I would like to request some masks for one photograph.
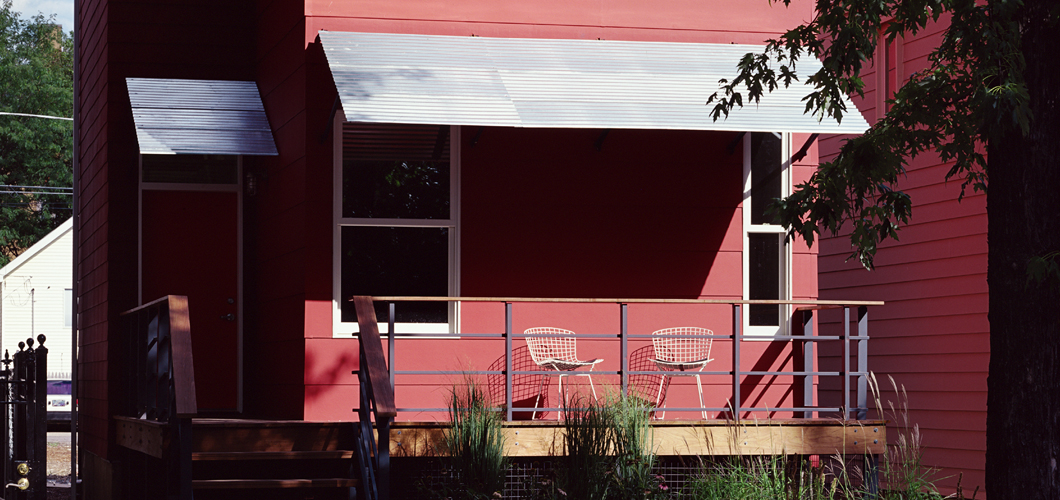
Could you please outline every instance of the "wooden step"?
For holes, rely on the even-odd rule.
[[[197,452],[223,452],[296,451],[300,450],[329,451],[354,449],[356,444],[354,423],[348,422],[325,422],[217,419],[203,419],[197,418],[193,420],[192,443],[193,450]]]
[[[192,452],[192,461],[222,461],[235,460],[239,461],[250,460],[324,460],[353,459],[354,451],[344,450],[331,450],[329,451],[248,451],[226,452]]]
[[[359,486],[359,480],[342,478],[328,478],[324,479],[225,479],[203,480],[192,480],[192,489],[277,489],[300,488],[350,488]]]

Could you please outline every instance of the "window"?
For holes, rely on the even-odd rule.
[[[744,250],[743,254],[744,298],[748,300],[784,300],[789,298],[789,251],[783,227],[775,223],[773,216],[767,209],[772,200],[789,195],[790,135],[766,132],[752,132],[744,136],[744,195],[743,200]],[[744,316],[744,331],[746,335],[777,335],[787,331],[788,306],[755,304],[748,307]]]
[[[334,264],[335,337],[346,337],[357,330],[355,310],[349,298],[355,295],[393,296],[449,296],[457,294],[458,167],[451,144],[458,144],[459,127],[428,125],[361,124],[342,124],[341,150],[336,150]],[[455,306],[442,302],[399,302],[396,307],[396,322],[403,333],[447,333],[455,331]],[[386,304],[376,304],[376,316],[384,333],[389,314]]]
[[[72,289],[68,288],[64,290],[63,299],[64,321],[64,328],[72,328],[73,324],[73,298]]]

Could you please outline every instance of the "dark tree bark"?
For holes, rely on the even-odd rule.
[[[988,147],[988,270],[990,338],[990,360],[988,381],[986,491],[990,499],[1060,499],[1060,316],[1060,282],[1028,283],[1026,271],[1029,259],[1060,250],[1060,70],[1057,53],[1060,48],[1060,27],[1056,23],[1054,0],[1025,0],[1023,11],[1022,51],[1026,61],[1025,80],[1030,94],[1029,101],[1033,116],[1028,135],[1013,127],[992,138]]]

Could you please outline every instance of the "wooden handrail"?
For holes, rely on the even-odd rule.
[[[730,304],[753,305],[784,305],[805,306],[817,308],[828,308],[848,306],[881,306],[886,304],[882,301],[852,301],[830,300],[736,300],[714,299],[665,299],[621,298],[548,298],[526,297],[459,297],[427,296],[372,296],[367,299],[382,302],[525,302],[578,303],[617,303],[634,304],[638,303],[653,304]],[[349,301],[353,301],[358,297],[351,297]]]
[[[173,386],[175,403],[174,414],[180,418],[191,418],[197,414],[197,396],[196,396],[188,297],[179,295],[168,295],[123,312],[119,316],[130,316],[165,307],[169,327],[170,341],[171,368],[173,373]]]
[[[376,420],[395,418],[397,414],[393,390],[389,382],[389,373],[384,356],[372,297],[362,296],[353,297],[359,326],[359,339],[364,357],[360,361],[360,370],[366,370],[375,400],[375,406]]]
[[[174,380],[175,402],[176,406],[175,412],[178,417],[189,418],[197,414],[197,399],[195,383],[188,300],[186,296],[170,295],[168,308],[171,342],[171,358]]]

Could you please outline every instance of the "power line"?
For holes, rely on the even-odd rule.
[[[25,194],[48,195],[58,195],[73,196],[73,187],[30,186],[22,185],[0,185],[0,194]]]
[[[73,118],[45,115],[30,114],[24,113],[4,112],[0,112],[0,115],[29,117],[38,118],[60,120],[69,121],[73,121]]]

